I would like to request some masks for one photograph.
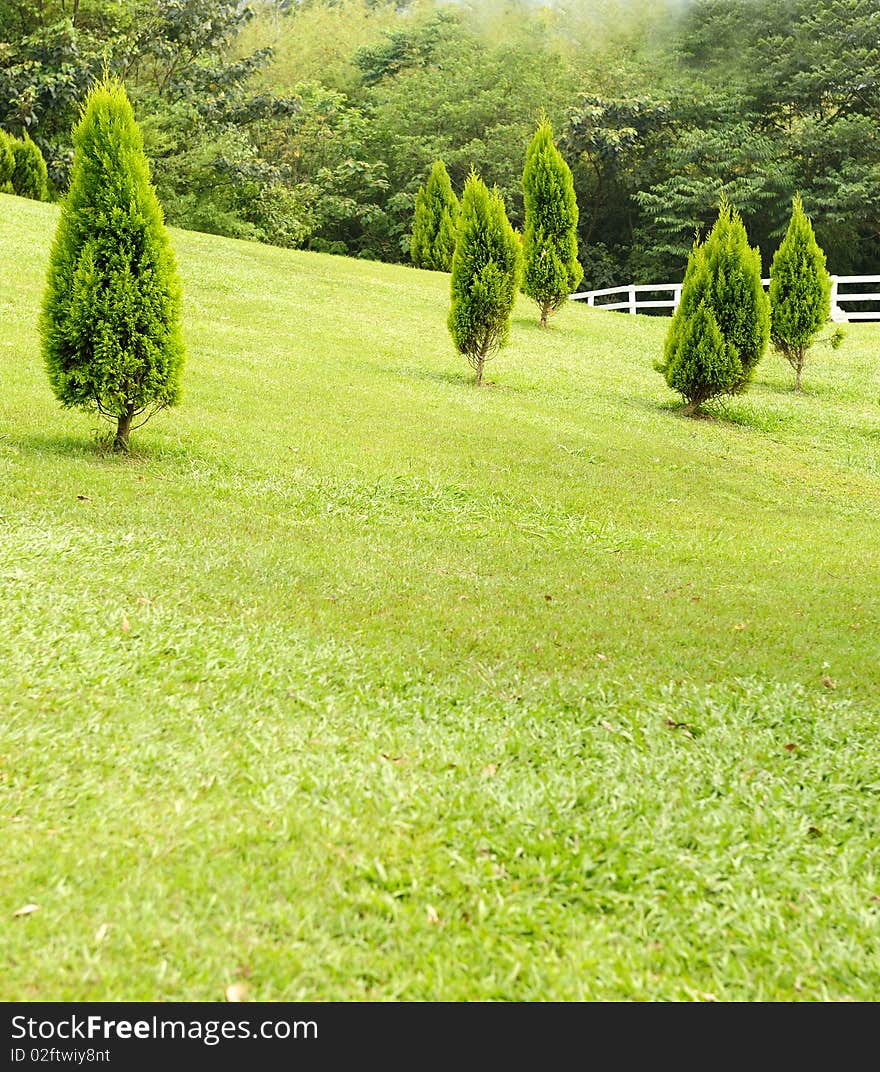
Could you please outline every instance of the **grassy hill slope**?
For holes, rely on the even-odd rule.
[[[1,999],[219,999],[230,982],[244,982],[255,999],[680,998],[874,997],[878,991],[877,744],[880,505],[880,325],[852,325],[843,350],[818,352],[807,369],[805,396],[791,396],[789,366],[768,354],[751,393],[718,409],[719,421],[685,421],[653,366],[667,321],[568,307],[544,333],[528,303],[518,305],[511,344],[487,370],[492,386],[477,392],[446,334],[447,276],[175,232],[186,297],[186,401],[136,433],[131,459],[95,450],[96,419],[58,409],[42,369],[35,325],[57,209],[0,195],[0,668],[0,855],[5,881],[0,906]]]

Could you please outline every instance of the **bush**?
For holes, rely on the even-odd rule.
[[[14,167],[12,181],[14,192],[22,197],[43,201],[48,200],[48,175],[46,163],[38,146],[25,134],[23,141],[16,139],[13,143]]]
[[[62,405],[97,412],[116,423],[114,449],[127,452],[133,421],[179,402],[184,352],[180,326],[181,291],[175,261],[143,151],[141,135],[123,85],[107,77],[91,90],[74,133],[75,156],[69,193],[63,205],[51,255],[41,323],[44,358],[54,392]]]
[[[811,222],[804,212],[800,195],[793,199],[792,215],[786,234],[774,256],[770,272],[771,339],[774,349],[785,357],[795,370],[795,390],[800,392],[802,372],[809,349],[824,325],[830,319],[830,278],[827,271],[825,255],[816,242]]]
[[[691,415],[698,412],[702,403],[717,395],[731,392],[742,373],[742,365],[730,345],[724,339],[712,310],[703,298],[691,316],[681,322],[674,353],[665,370],[667,383],[687,400],[684,413]]]
[[[564,305],[583,277],[583,270],[578,260],[578,241],[577,237],[578,209],[571,171],[554,144],[550,123],[543,120],[534,136],[527,152],[523,178],[525,216],[524,239],[524,292],[536,302],[540,311],[542,326],[546,327],[549,314]]]
[[[703,403],[718,395],[739,393],[745,390],[753,377],[755,368],[766,348],[769,335],[769,303],[761,281],[761,262],[758,250],[749,247],[745,228],[737,212],[722,198],[717,222],[703,244],[695,243],[689,259],[680,301],[667,334],[663,360],[657,367],[665,376],[670,386],[682,393],[687,402],[685,413],[696,414]],[[714,347],[714,336],[710,328],[712,320],[723,341],[725,358]],[[707,315],[699,314],[699,332],[691,323],[703,305]]]
[[[0,128],[0,193],[14,193],[12,182],[15,166],[15,158],[13,149],[14,139]]]
[[[460,207],[444,163],[438,160],[433,166],[427,184],[420,188],[416,196],[410,250],[413,263],[416,267],[440,271],[450,271],[455,247],[456,228]]]
[[[448,326],[457,349],[466,357],[476,373],[476,385],[481,385],[485,362],[508,340],[510,316],[518,286],[521,256],[519,240],[508,220],[502,199],[496,188],[490,193],[478,175],[472,171],[465,184],[457,230],[456,246],[452,264],[451,299]]]

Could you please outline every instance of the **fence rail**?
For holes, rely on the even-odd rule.
[[[575,293],[570,296],[573,301],[586,301],[589,306],[606,310],[626,311],[634,315],[644,309],[676,309],[681,299],[682,283],[634,284]],[[852,291],[848,289],[841,291],[840,287],[863,286],[867,284],[880,284],[880,275],[845,276],[831,275],[831,319],[840,322],[860,320],[880,320],[880,289]],[[845,310],[841,306],[856,302],[873,304],[874,308],[867,310]],[[671,294],[666,298],[655,297],[641,301],[641,295]],[[618,295],[625,295],[625,299],[606,301],[597,299],[613,298]],[[764,286],[769,286],[770,279],[762,279]]]

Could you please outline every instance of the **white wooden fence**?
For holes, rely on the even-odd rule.
[[[589,306],[609,310],[624,310],[633,315],[644,309],[676,309],[681,297],[682,283],[669,284],[639,284],[581,292],[571,295],[571,300],[586,301]],[[848,276],[831,275],[831,297],[832,319],[836,321],[880,320],[880,290],[852,290],[839,288],[863,287],[867,284],[880,285],[880,275]],[[847,303],[870,303],[875,307],[869,310],[849,311],[841,307]],[[763,279],[763,284],[769,287],[769,279]],[[596,301],[605,298],[616,299],[611,301]],[[625,299],[615,298],[619,295],[625,295]],[[660,294],[669,296],[661,298]]]

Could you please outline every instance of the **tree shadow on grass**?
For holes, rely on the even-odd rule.
[[[523,314],[512,317],[511,324],[518,330],[533,332],[541,337],[548,338],[561,333],[557,328],[557,324],[553,315],[551,315],[546,326],[541,327],[539,315],[536,313],[534,317]]]
[[[146,463],[159,462],[175,464],[192,462],[192,452],[184,445],[135,440],[128,454],[115,452],[112,448],[113,430],[100,428],[92,431],[91,435],[70,433],[53,435],[44,433],[9,434],[4,441],[7,445],[17,448],[24,453],[123,466],[134,466]]]
[[[788,414],[756,405],[754,399],[745,400],[719,397],[706,402],[698,413],[688,415],[683,412],[685,404],[679,398],[671,397],[663,400],[645,399],[640,401],[632,400],[630,404],[640,409],[667,414],[698,426],[702,422],[707,422],[748,428],[762,432],[772,432],[788,424]]]
[[[448,384],[458,386],[473,384],[473,374],[468,369],[455,371],[439,370],[411,366],[403,367],[396,367],[386,366],[385,371],[393,376],[421,381]]]
[[[395,368],[388,368],[387,371],[395,377],[442,384],[474,390],[505,389],[510,390],[509,384],[497,383],[489,378],[488,363],[487,370],[484,374],[483,383],[479,389],[475,385],[474,372],[466,366],[456,371],[436,370],[415,367]]]
[[[723,415],[717,411],[717,402],[706,402],[703,408],[696,414],[687,415],[683,412],[686,404],[678,397],[670,397],[660,400],[656,398],[645,396],[631,396],[623,400],[627,408],[653,414],[658,413],[693,423],[697,425],[702,421],[714,421],[723,420]],[[619,395],[609,393],[605,397],[618,403],[622,400]]]
[[[480,392],[522,395],[530,394],[534,389],[522,383],[515,384],[506,379],[503,363],[499,363],[497,371],[498,379],[493,378],[494,368],[494,360],[487,361],[482,384],[478,389],[475,383],[475,374],[462,358],[462,367],[454,371],[430,369],[412,366],[402,367],[385,366],[384,372],[395,378],[447,385],[465,389],[479,396]]]

